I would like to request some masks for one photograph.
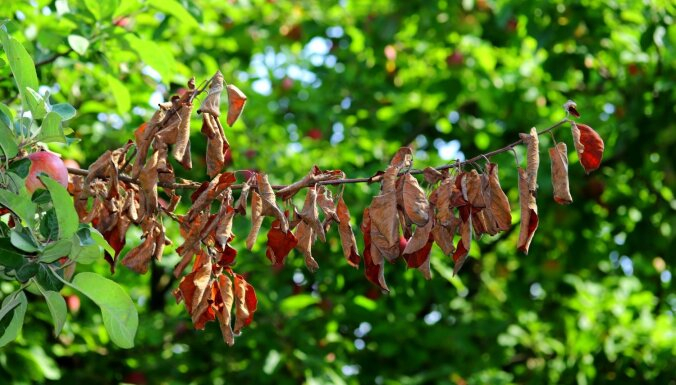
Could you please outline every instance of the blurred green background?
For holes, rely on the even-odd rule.
[[[80,143],[52,149],[86,167],[104,151],[122,146],[161,101],[166,100],[194,75],[199,83],[219,70],[250,97],[241,120],[225,131],[234,152],[228,170],[255,169],[269,172],[272,183],[289,183],[305,175],[314,163],[324,169],[343,169],[349,177],[370,176],[385,165],[400,145],[415,147],[415,167],[437,166],[504,146],[534,126],[543,129],[564,117],[563,102],[574,98],[584,122],[595,128],[605,140],[606,150],[601,168],[587,177],[573,152],[570,156],[571,206],[558,206],[552,201],[547,150],[553,140],[541,137],[540,224],[528,256],[516,252],[517,231],[476,241],[463,270],[453,278],[451,260],[433,247],[431,282],[401,263],[385,266],[391,294],[384,295],[344,261],[336,228],[313,251],[321,269],[311,275],[298,253],[293,252],[283,270],[271,269],[265,255],[264,234],[251,253],[243,247],[249,219],[236,218],[237,272],[247,273],[260,301],[254,322],[228,349],[215,322],[202,331],[192,330],[189,316],[170,294],[177,284],[169,275],[178,258],[172,247],[145,277],[120,267],[113,278],[127,288],[139,307],[141,321],[136,348],[122,351],[109,342],[96,307],[84,299],[76,312],[74,304],[62,336],[53,338],[47,305],[32,296],[22,337],[0,351],[1,383],[194,384],[568,384],[639,383],[676,384],[676,295],[673,284],[676,220],[675,176],[676,113],[676,7],[672,1],[429,1],[240,1],[136,0],[2,1],[1,15],[11,33],[24,44],[39,65],[38,77],[54,102],[70,102],[79,112],[69,123]],[[344,192],[356,227],[378,186],[347,185]],[[513,154],[496,155],[502,184],[517,209],[516,173]],[[193,170],[179,175],[195,180],[207,180],[203,158],[206,142],[193,121]],[[1,54],[0,98],[7,102],[17,95],[5,54]],[[563,126],[554,135],[573,149],[569,129]],[[140,231],[129,230],[127,246],[138,244]],[[179,240],[177,225],[165,220],[171,238]],[[93,269],[109,276],[104,260]]]

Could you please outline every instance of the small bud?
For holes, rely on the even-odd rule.
[[[568,100],[563,106],[565,111],[570,114],[571,114],[577,118],[581,117],[580,116],[580,115],[576,108],[577,107],[576,103],[572,100]]]

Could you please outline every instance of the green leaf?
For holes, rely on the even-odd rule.
[[[9,126],[4,120],[0,119],[0,149],[2,149],[2,155],[6,158],[12,158],[16,156],[18,152],[18,148],[15,136],[13,130]]]
[[[119,80],[115,77],[111,75],[107,75],[108,84],[114,98],[115,98],[117,111],[122,114],[128,112],[131,108],[130,93],[126,86]]]
[[[89,40],[84,37],[79,35],[70,34],[67,39],[70,46],[73,50],[81,56],[85,54],[89,46]]]
[[[31,160],[27,158],[24,158],[17,161],[11,163],[9,169],[11,171],[21,178],[21,179],[25,179],[27,177],[30,170]]]
[[[69,256],[70,259],[82,264],[90,264],[95,262],[101,259],[102,255],[101,250],[99,246],[93,243],[87,244],[75,235],[73,240],[71,252]]]
[[[73,106],[67,103],[58,103],[60,104],[56,104],[51,107],[52,112],[54,112],[60,115],[63,121],[66,121],[76,116],[76,112],[77,112]]]
[[[22,328],[27,305],[27,299],[25,293],[22,291],[17,294],[7,296],[3,301],[0,310],[0,348],[6,345],[17,337]]]
[[[25,260],[21,251],[13,246],[9,238],[0,238],[0,265],[7,267],[11,269],[16,269],[25,264]]]
[[[48,244],[42,251],[39,255],[39,261],[46,263],[50,263],[55,261],[70,254],[73,242],[73,239],[59,239],[58,241]]]
[[[49,101],[41,96],[37,91],[30,87],[26,87],[26,99],[33,118],[36,119],[42,119],[47,113],[50,109]]]
[[[101,308],[104,325],[109,334],[112,341],[121,348],[132,348],[134,345],[134,339],[138,326],[138,314],[133,302],[126,292],[118,284],[95,273],[84,272],[75,276],[72,282],[72,286],[88,297]]]
[[[42,142],[46,143],[55,142],[65,143],[66,139],[63,130],[61,126],[62,117],[59,113],[51,111],[47,114],[42,122],[40,130],[35,139]]]
[[[115,250],[114,249],[103,236],[99,231],[93,228],[89,228],[91,239],[99,246],[103,248],[106,252],[112,256],[116,255],[115,254]]]
[[[35,191],[34,192],[30,200],[34,203],[39,205],[44,204],[51,202],[51,195],[50,195],[48,190],[43,189],[39,189]]]
[[[318,303],[320,299],[311,295],[307,294],[299,294],[284,299],[281,303],[280,306],[281,311],[285,313],[290,315],[294,314],[307,307]]]
[[[78,228],[79,219],[74,207],[73,201],[66,188],[46,175],[41,175],[39,178],[47,188],[51,195],[59,226],[59,239],[71,238]]]
[[[63,278],[63,269],[59,269],[54,271],[53,272],[49,265],[44,263],[40,263],[38,272],[36,276],[36,280],[41,287],[47,290],[55,291],[59,291],[64,287],[64,283],[54,275],[56,274]],[[59,264],[51,264],[51,266],[59,266]]]
[[[176,0],[150,0],[148,4],[157,9],[167,14],[169,14],[175,17],[183,24],[185,24],[193,28],[198,28],[200,27],[199,23],[189,11],[185,8]]]
[[[57,240],[59,237],[58,232],[59,228],[58,223],[58,219],[56,215],[55,209],[53,207],[47,210],[41,219],[40,224],[39,230],[41,235],[45,238],[49,240]],[[45,189],[41,191],[46,191]]]
[[[141,60],[158,72],[165,83],[169,83],[173,75],[175,68],[175,63],[173,55],[168,50],[161,47],[155,42],[148,40],[144,40],[132,34],[128,34],[126,38],[132,48],[137,54]]]
[[[23,101],[28,107],[26,96],[27,92],[26,88],[38,89],[39,84],[34,63],[31,57],[21,43],[14,38],[8,35],[4,28],[0,28],[0,37],[10,65],[11,70],[13,74]]]
[[[23,184],[20,186],[18,195],[4,189],[0,189],[0,204],[4,206],[13,212],[30,227],[33,227],[36,205],[26,198],[28,195]]]
[[[37,274],[40,268],[39,266],[40,264],[36,262],[30,262],[25,264],[16,271],[16,278],[21,282],[26,282]]]
[[[29,253],[33,253],[39,250],[31,236],[28,232],[23,230],[19,230],[15,228],[10,235],[10,239],[13,246],[21,250]]]
[[[97,20],[101,20],[103,21],[110,20],[114,14],[119,4],[118,0],[83,0],[87,8]]]
[[[45,298],[54,323],[54,335],[57,336],[59,335],[65,323],[66,319],[67,312],[67,308],[65,300],[61,294],[55,291],[49,290],[43,293]]]

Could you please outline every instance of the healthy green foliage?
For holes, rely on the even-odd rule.
[[[134,304],[125,290],[116,283],[97,274],[84,272],[79,274],[74,277],[70,286],[84,294],[101,308],[103,321],[112,341],[121,348],[132,348],[134,345],[134,339],[138,325],[138,314]]]

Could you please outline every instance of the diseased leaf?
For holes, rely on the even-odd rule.
[[[531,242],[538,225],[538,211],[534,192],[528,190],[528,176],[526,171],[521,168],[518,168],[519,178],[519,184],[518,182],[521,213],[521,218],[520,231],[517,246],[518,250],[527,254]]]
[[[276,203],[276,199],[274,191],[268,180],[267,174],[258,173],[256,177],[261,200],[262,202],[262,211],[263,215],[274,217],[280,222],[280,228],[282,232],[288,232],[288,220],[284,214],[279,208]]]
[[[234,333],[239,334],[242,328],[249,325],[252,321],[257,307],[257,299],[255,291],[252,285],[247,282],[240,274],[233,274],[234,278],[234,291],[235,295],[236,319],[234,329]]]
[[[187,311],[191,315],[194,327],[199,330],[203,329],[207,322],[215,319],[215,312],[210,307],[208,302],[212,294],[210,287],[212,265],[209,257],[201,253],[201,257],[196,260],[194,270],[182,278],[175,294],[177,298],[177,302],[182,299],[186,306]]]
[[[572,197],[569,190],[568,167],[567,145],[563,142],[558,142],[555,147],[549,149],[549,153],[551,164],[551,169],[554,200],[560,204],[568,204],[572,203]]]
[[[364,250],[365,274],[368,280],[382,289],[382,290],[390,292],[384,278],[384,260],[377,248],[373,246],[371,241],[372,225],[370,217],[370,210],[367,206],[363,213],[363,220],[361,225],[361,229],[364,239]],[[372,254],[374,251],[377,253],[374,259]]]
[[[228,98],[228,108],[227,123],[230,127],[234,124],[241,114],[246,103],[247,99],[246,95],[233,84],[229,84],[226,86]]]
[[[224,79],[222,73],[219,71],[217,71],[213,78],[208,92],[202,103],[197,111],[199,113],[207,113],[215,117],[220,117],[220,96],[223,90],[223,85]]]
[[[336,209],[339,225],[339,233],[344,255],[348,263],[355,268],[359,268],[360,258],[356,245],[356,241],[350,221],[350,213],[341,195],[336,205]]]
[[[268,233],[266,256],[271,261],[273,265],[282,265],[290,251],[298,245],[298,240],[291,231],[283,231],[281,227],[282,226],[279,220],[276,220],[272,222],[271,228]]]
[[[304,221],[301,221],[296,230],[295,237],[298,239],[296,247],[305,257],[305,262],[306,266],[310,272],[314,272],[320,267],[314,258],[313,258],[311,250],[314,236],[313,235],[314,229]]]
[[[456,275],[462,267],[467,258],[468,254],[469,254],[472,236],[472,226],[471,215],[466,219],[468,220],[463,220],[460,225],[460,234],[461,238],[459,240],[454,254],[453,255],[454,265],[453,274]]]
[[[482,180],[482,188],[484,192],[484,197],[487,202],[487,218],[489,228],[493,227],[498,231],[505,231],[509,229],[511,225],[511,211],[509,202],[507,197],[500,185],[498,177],[498,165],[494,163],[488,163],[486,166],[486,171],[488,174],[488,187]]]
[[[251,250],[255,242],[261,227],[263,220],[262,209],[263,211],[262,201],[258,193],[254,190],[252,191],[251,212],[251,218],[252,226],[246,240],[246,247]]]
[[[534,192],[537,190],[537,175],[539,167],[539,140],[537,131],[535,127],[532,127],[529,134],[520,133],[521,138],[527,146],[527,166],[526,171],[528,187],[529,191]]]
[[[587,125],[571,122],[571,127],[576,150],[581,163],[587,174],[599,168],[603,156],[604,148],[604,142],[597,132]]]
[[[426,279],[431,279],[431,275],[429,259],[431,249],[434,242],[434,237],[432,234],[432,230],[434,225],[434,221],[432,218],[426,225],[417,227],[412,236],[408,241],[402,253],[403,258],[405,259],[409,268],[418,268],[423,274]],[[428,215],[432,217],[433,213],[431,211]]]
[[[416,178],[408,173],[403,176],[403,206],[406,216],[414,223],[419,226],[425,226],[429,220],[429,203],[422,188],[420,187]]]
[[[318,237],[322,242],[326,242],[326,239],[323,227],[318,217],[317,200],[317,194],[316,189],[314,186],[308,187],[303,209],[299,214],[303,221],[313,229],[313,237]]]
[[[218,288],[217,297],[215,302],[217,306],[216,316],[223,336],[224,342],[230,346],[234,345],[234,334],[231,325],[231,312],[234,301],[234,297],[232,281],[224,274],[220,274],[217,283]]]

